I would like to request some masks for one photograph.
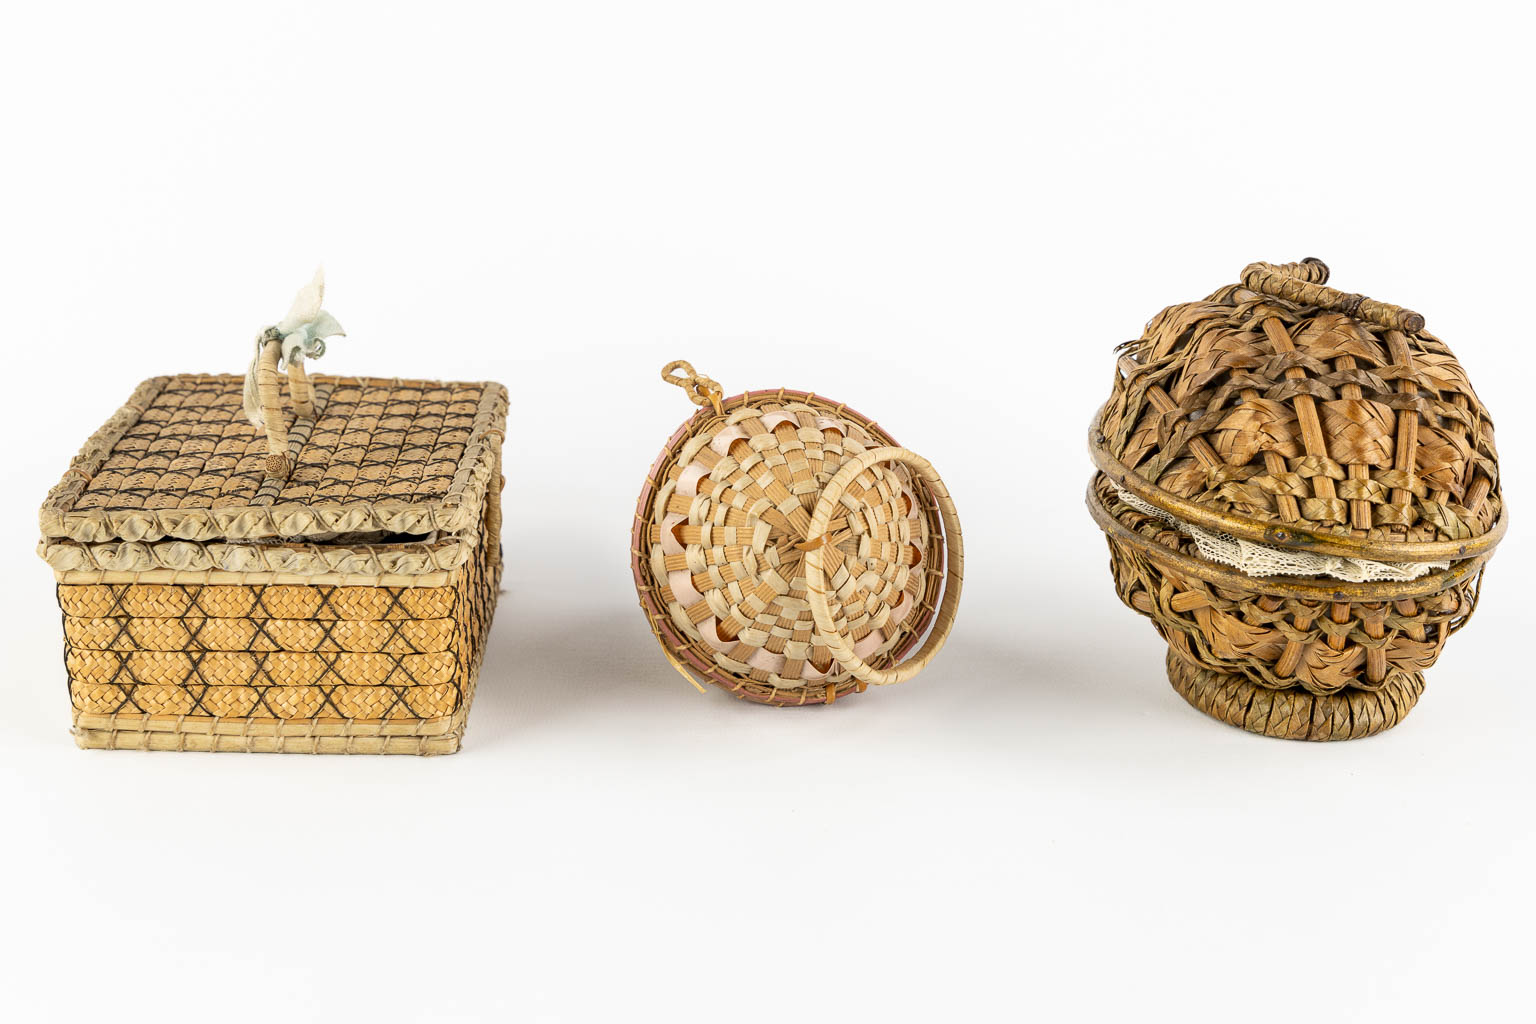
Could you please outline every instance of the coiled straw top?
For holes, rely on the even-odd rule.
[[[910,680],[940,651],[953,623],[962,586],[963,552],[956,509],[929,461],[899,446],[878,425],[843,405],[810,393],[778,389],[723,398],[720,386],[680,360],[663,371],[663,379],[684,389],[699,410],[670,439],[641,490],[632,537],[632,565],[642,607],[669,661],[690,681],[704,680],[747,700],[778,705],[821,704],[875,686]]]

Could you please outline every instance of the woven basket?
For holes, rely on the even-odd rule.
[[[187,376],[148,380],[86,444],[42,508],[40,553],[54,570],[64,619],[65,657],[77,744],[84,747],[219,751],[449,753],[459,749],[500,578],[500,454],[507,400],[498,384],[305,377],[301,416],[272,404],[264,431],[244,418],[240,376]]]
[[[1285,738],[1327,740],[1367,736],[1393,726],[1412,708],[1424,686],[1423,673],[1475,609],[1484,565],[1506,530],[1491,420],[1454,357],[1413,312],[1329,288],[1326,265],[1310,260],[1288,265],[1250,264],[1238,284],[1161,312],[1140,338],[1122,346],[1110,398],[1090,430],[1090,449],[1098,471],[1088,491],[1089,511],[1108,537],[1113,573],[1121,600],[1150,619],[1169,644],[1168,673],[1174,688],[1199,710],[1249,731]],[[1219,545],[1254,552],[1260,565],[1293,564],[1287,574],[1253,575],[1205,556]],[[1369,573],[1399,578],[1352,583],[1333,576]],[[1296,567],[1326,565],[1335,568],[1299,576]]]
[[[632,535],[632,567],[642,608],[668,660],[697,687],[700,679],[750,701],[779,706],[829,703],[867,687],[910,680],[940,651],[952,628],[962,586],[963,546],[954,504],[930,462],[898,445],[883,429],[841,403],[796,390],[755,391],[724,399],[718,385],[682,361],[663,369],[663,379],[682,387],[700,409],[670,438],[640,492]]]

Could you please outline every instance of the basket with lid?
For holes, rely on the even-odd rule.
[[[1141,337],[1120,347],[1110,396],[1090,427],[1090,449],[1096,468],[1087,505],[1108,539],[1116,588],[1124,603],[1150,618],[1169,646],[1166,669],[1174,688],[1200,711],[1246,730],[1286,738],[1325,740],[1368,736],[1396,724],[1419,699],[1426,671],[1476,607],[1483,569],[1507,527],[1491,420],[1454,355],[1412,311],[1328,287],[1329,268],[1312,258],[1295,264],[1250,264],[1236,283],[1200,301],[1170,306],[1151,321]]]
[[[809,392],[781,389],[746,392],[727,398],[718,384],[680,360],[663,369],[663,379],[683,388],[698,409],[669,439],[640,490],[631,537],[631,565],[642,609],[665,655],[679,672],[702,691],[701,680],[749,701],[778,706],[828,704],[866,688],[909,680],[933,659],[948,638],[958,608],[963,576],[963,544],[955,506],[929,460],[899,446],[884,429],[846,405]]]
[[[325,753],[452,753],[460,744],[495,603],[500,572],[500,454],[508,396],[501,384],[307,376],[304,366],[340,328],[320,308],[319,275],[283,322],[260,335],[249,375],[182,375],[148,379],[84,446],[42,507],[40,554],[53,569],[64,620],[64,651],[75,738],[81,747]]]

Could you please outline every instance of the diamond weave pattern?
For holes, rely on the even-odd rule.
[[[285,719],[432,719],[454,714],[469,693],[494,601],[495,572],[488,570],[483,544],[451,585],[436,587],[359,587],[283,585],[155,584],[59,585],[59,602],[65,614],[65,659],[73,705],[78,713],[174,715]]]

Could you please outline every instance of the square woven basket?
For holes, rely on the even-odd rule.
[[[85,445],[41,509],[39,553],[54,570],[64,629],[64,650],[76,741],[80,747],[210,751],[443,754],[460,745],[496,600],[500,573],[500,458],[508,396],[501,384],[316,377],[310,417],[284,414],[288,453],[282,474],[274,474],[266,440],[242,415],[242,379],[236,375],[184,375],[149,379]]]

